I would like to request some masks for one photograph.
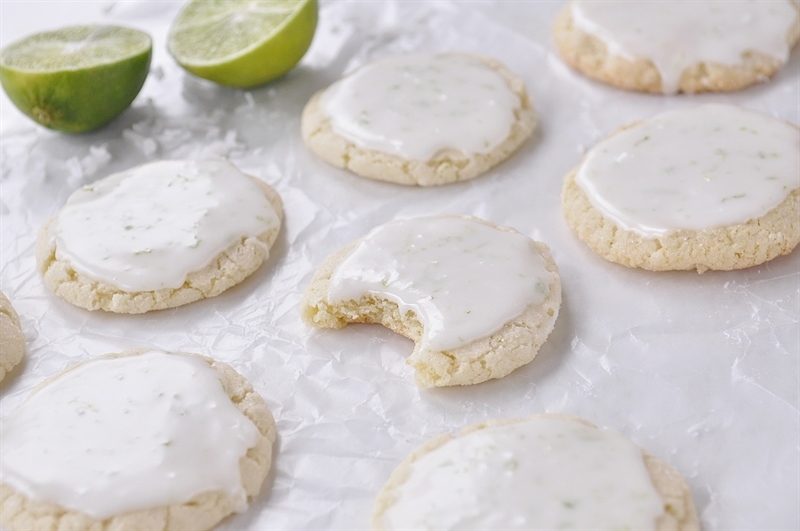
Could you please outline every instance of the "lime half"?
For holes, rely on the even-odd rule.
[[[288,72],[300,61],[310,45],[316,28],[318,11],[317,0],[192,0],[180,11],[169,30],[168,49],[178,63],[191,73],[223,85],[238,87],[250,87],[266,83]]]
[[[151,39],[145,32],[114,26],[76,26],[31,35],[0,50],[0,81],[10,100],[25,114],[43,126],[57,130],[75,133],[89,131],[105,125],[128,107],[139,92],[148,74],[152,51]]]

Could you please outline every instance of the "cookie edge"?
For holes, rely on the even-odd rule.
[[[631,60],[609,53],[606,44],[598,37],[575,27],[571,13],[573,2],[569,2],[557,14],[553,24],[553,36],[559,55],[566,64],[591,79],[622,89],[657,94],[667,94],[662,90],[661,75],[653,62],[646,58]],[[741,90],[757,83],[766,81],[784,67],[785,63],[775,58],[759,52],[750,50],[743,54],[742,62],[736,65],[702,62],[686,68],[682,74],[677,93],[729,92]],[[790,53],[800,38],[800,6],[790,1],[797,12],[794,23],[785,36]]]
[[[520,106],[515,113],[515,120],[507,137],[490,152],[466,155],[456,150],[442,150],[427,161],[411,160],[392,154],[359,146],[355,143],[339,135],[334,131],[331,123],[319,104],[319,100],[330,85],[314,94],[304,108],[301,117],[301,132],[304,142],[312,152],[334,167],[347,170],[359,176],[375,180],[410,186],[437,186],[470,180],[483,174],[510,157],[533,133],[537,127],[538,119],[531,99],[522,80],[496,59],[481,55],[458,52],[447,52],[453,55],[460,55],[477,59],[504,78],[510,90],[520,98]]]
[[[22,361],[25,351],[25,340],[18,314],[14,308],[11,302],[4,293],[0,290],[0,331],[2,331],[2,339],[0,342],[0,382]]]
[[[234,513],[235,503],[226,493],[219,491],[204,492],[184,504],[151,508],[122,514],[103,520],[98,520],[84,513],[64,508],[54,503],[31,500],[7,485],[0,483],[0,522],[11,531],[22,531],[49,530],[62,519],[70,520],[69,528],[93,530],[118,529],[139,529],[144,525],[155,530],[182,529],[210,529],[227,516]],[[254,424],[259,432],[259,441],[240,458],[239,465],[242,484],[249,499],[258,495],[272,465],[276,428],[274,418],[265,401],[254,389],[251,383],[228,364],[203,355],[181,352],[168,352],[168,354],[189,356],[202,360],[218,374],[227,394],[236,408]],[[150,349],[131,349],[122,352],[103,355],[74,364],[44,380],[32,389],[26,399],[62,376],[86,364],[99,359],[113,359],[140,355],[154,350]],[[33,518],[22,522],[23,527],[15,527],[14,523],[21,513]],[[218,506],[221,502],[224,509],[213,514],[204,505]],[[248,467],[248,463],[254,463],[256,468]],[[154,526],[162,521],[164,526]]]
[[[259,178],[247,176],[258,185],[274,209],[278,219],[278,226],[255,237],[260,243],[251,242],[249,237],[243,237],[216,256],[203,269],[189,273],[185,282],[180,288],[130,292],[118,288],[106,282],[94,280],[74,270],[68,261],[56,259],[56,246],[49,236],[49,228],[59,214],[57,213],[47,220],[37,234],[35,251],[37,267],[45,285],[54,293],[71,304],[91,311],[100,310],[123,314],[136,314],[182,306],[196,301],[216,296],[242,282],[260,268],[269,258],[271,250],[282,228],[284,213],[282,199],[276,190]],[[221,261],[233,256],[245,254],[255,257],[252,266],[240,269],[226,282],[218,282],[222,277]],[[196,283],[211,284],[210,290],[206,292],[192,285]]]
[[[656,531],[700,531],[700,526],[690,489],[684,477],[671,466],[642,449],[642,457],[654,487],[663,501],[665,513],[656,521]],[[397,490],[411,474],[414,462],[454,439],[482,429],[524,422],[538,418],[556,418],[576,422],[599,430],[597,426],[579,417],[564,414],[542,413],[523,418],[492,420],[468,426],[462,429],[457,435],[443,434],[430,439],[412,453],[397,466],[376,496],[371,517],[371,530],[376,531],[386,531],[383,521],[385,513],[398,498]]]
[[[544,260],[547,271],[553,275],[549,296],[540,304],[530,305],[519,315],[509,321],[497,332],[455,349],[439,351],[421,349],[422,324],[412,312],[401,315],[397,303],[379,296],[367,296],[343,309],[341,304],[330,304],[327,299],[328,288],[331,277],[340,263],[366,236],[362,237],[330,254],[316,270],[303,295],[300,305],[301,317],[307,325],[318,328],[340,328],[352,323],[380,324],[414,341],[414,349],[405,361],[414,368],[415,382],[423,388],[476,384],[505,376],[532,361],[555,327],[562,300],[562,288],[559,270],[546,244],[537,241],[510,227],[503,226],[472,216],[434,216],[465,219],[482,223],[495,229],[524,235]],[[511,341],[521,334],[525,342]],[[374,315],[365,312],[378,305]]]
[[[619,226],[595,207],[584,190],[575,179],[581,165],[577,165],[564,178],[561,197],[563,218],[574,234],[596,254],[608,261],[628,267],[654,271],[676,271],[697,270],[698,274],[710,270],[730,271],[752,267],[792,252],[800,241],[800,187],[791,190],[782,202],[762,216],[739,224],[708,228],[699,231],[679,230],[663,236],[647,237]],[[619,129],[631,128],[635,123]]]

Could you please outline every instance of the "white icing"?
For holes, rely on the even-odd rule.
[[[215,257],[236,242],[266,232],[279,224],[278,216],[258,185],[225,160],[163,161],[143,165],[108,177],[73,192],[51,226],[50,236],[55,239],[57,258],[68,261],[75,270],[93,279],[106,282],[125,291],[146,291],[182,287],[188,273],[202,269]]]
[[[530,306],[540,304],[550,292],[553,276],[546,268],[545,260],[533,247],[530,239],[520,233],[502,230],[472,219],[456,217],[433,217],[390,222],[371,231],[342,262],[331,277],[328,298],[333,303],[359,299],[367,294],[379,295],[398,304],[402,314],[412,310],[424,326],[421,348],[441,351],[459,347],[496,332]]]
[[[731,105],[710,104],[692,108],[669,111],[617,133],[598,144],[588,152],[576,175],[576,181],[586,192],[593,206],[622,228],[650,237],[665,235],[682,229],[698,231],[709,228],[739,224],[761,217],[781,203],[792,190],[800,186],[800,130],[794,125]]]
[[[509,87],[505,79],[478,59],[460,54],[439,54],[435,55],[406,55],[388,58],[366,65],[332,85],[321,98],[320,105],[329,118],[334,132],[360,146],[401,156],[406,159],[427,161],[441,150],[452,149],[468,154],[487,153],[509,136],[515,117],[515,110],[520,108],[520,99]]]
[[[785,63],[789,54],[787,35],[797,16],[797,11],[789,1],[740,0],[732,1],[703,0],[613,1],[578,0],[572,3],[572,16],[576,27],[605,41],[610,53],[630,59],[643,58],[651,60],[660,72],[663,93],[677,93],[683,69],[702,62],[738,66],[742,61],[742,54],[747,51],[757,51]]]
[[[224,491],[236,502],[238,511],[246,507],[246,493],[241,484],[239,460],[258,440],[258,429],[233,404],[222,386],[217,372],[199,358],[153,351],[140,355],[111,359],[96,359],[64,374],[32,394],[15,412],[1,421],[0,482],[10,486],[30,499],[49,502],[102,519],[127,512],[186,503],[201,492]]]
[[[415,461],[408,477],[397,490],[397,500],[385,513],[384,522],[387,529],[575,529],[619,529],[652,530],[665,505],[652,484],[639,448],[612,430],[591,428],[576,422],[557,418],[538,418],[527,421],[482,429],[452,440]]]

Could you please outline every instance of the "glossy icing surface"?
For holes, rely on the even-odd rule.
[[[200,359],[189,356],[153,351],[138,355],[118,358],[93,360],[66,373],[35,392],[14,412],[0,421],[2,448],[0,455],[0,480],[31,499],[50,502],[101,519],[131,511],[185,503],[200,493],[215,490],[225,491],[244,510],[247,496],[241,484],[239,460],[258,440],[258,429],[232,403],[221,383],[217,372]]]
[[[555,418],[537,418],[526,421],[481,429],[451,440],[412,463],[409,477],[398,487],[396,501],[385,513],[384,522],[388,529],[570,529],[622,529],[653,530],[659,515],[663,513],[663,503],[649,476],[640,449],[613,430],[592,428],[573,421]]]
[[[428,160],[442,149],[452,149],[468,154],[489,152],[509,135],[515,116],[514,111],[521,106],[519,98],[509,87],[505,79],[477,58],[454,53],[429,55],[416,54],[391,57],[366,65],[332,85],[321,98],[320,105],[329,117],[334,132],[360,146],[401,156],[413,160]]]
[[[743,53],[749,50],[761,52],[784,63],[788,59],[789,49],[786,40],[788,31],[797,17],[797,10],[787,1],[740,0],[723,2],[712,0],[662,0],[642,2],[577,0],[572,5],[572,14],[575,26],[603,40],[611,53],[631,59],[640,58],[650,59],[661,73],[662,91],[666,93],[677,92],[683,69],[701,62],[739,65]]]
[[[593,205],[619,226],[647,237],[656,237],[684,229],[697,231],[703,229],[737,224],[761,217],[781,203],[793,189],[800,187],[800,133],[796,126],[736,106],[717,104],[709,104],[697,107],[670,111],[618,132],[595,146],[587,154],[576,175],[576,181],[586,192]]]
[[[399,305],[401,313],[412,310],[423,324],[422,348],[441,350],[459,347],[496,332],[506,323],[521,314],[528,306],[541,303],[549,293],[553,277],[546,269],[544,258],[532,247],[530,239],[520,233],[501,230],[472,219],[456,217],[433,217],[390,222],[371,231],[342,262],[331,277],[328,299],[332,302],[356,300],[369,293],[386,297]]]
[[[236,242],[256,236],[277,226],[280,220],[259,186],[224,159],[199,161],[163,161],[146,164],[105,178],[74,192],[51,226],[50,236],[56,240],[57,258],[67,260],[76,271],[130,292],[182,287],[188,273],[202,269],[215,257]]]

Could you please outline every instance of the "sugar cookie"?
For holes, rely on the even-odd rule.
[[[693,108],[670,111],[623,128],[590,150],[579,166],[566,176],[562,196],[563,213],[568,224],[575,234],[600,256],[622,265],[652,270],[728,270],[750,267],[791,252],[800,241],[800,162],[797,156],[800,134],[797,126],[731,105],[711,104]]]
[[[407,185],[432,186],[472,179],[509,157],[532,133],[536,125],[536,113],[522,81],[500,63],[492,58],[460,53],[443,53],[431,55],[415,54],[387,58],[364,66],[313,96],[304,109],[302,117],[302,136],[311,150],[330,164],[368,178]]]
[[[559,12],[554,25],[554,36],[560,55],[570,65],[591,78],[626,89],[655,93],[685,93],[734,91],[767,79],[780,69],[787,61],[790,51],[800,36],[800,19],[797,5],[791,0],[766,2],[758,0],[721,3],[717,1],[600,2],[584,0],[575,0]]]
[[[459,436],[443,435],[428,442],[406,459],[393,473],[376,498],[372,520],[372,530],[419,529],[653,529],[659,531],[680,531],[699,530],[699,524],[689,488],[680,474],[665,463],[645,452],[613,430],[596,427],[582,419],[561,415],[544,414],[523,419],[493,421],[464,428]]]
[[[4,475],[0,487],[0,521],[5,529],[30,531],[58,529],[176,530],[181,529],[203,530],[211,528],[225,516],[246,509],[248,497],[257,495],[271,465],[275,426],[270,410],[249,383],[229,366],[205,357],[189,354],[136,350],[96,358],[68,369],[40,384],[19,408],[0,422],[4,446],[0,458]]]
[[[138,313],[174,307],[217,295],[244,280],[265,261],[280,229],[283,206],[277,192],[260,180],[246,176],[224,159],[200,161],[162,161],[143,165],[108,177],[78,190],[71,195],[65,206],[42,227],[37,238],[37,262],[46,286],[71,303],[90,310],[100,309],[120,313]]]
[[[23,358],[25,347],[24,337],[21,330],[19,318],[11,303],[4,294],[0,291],[0,381],[2,381],[7,373],[11,371]]]
[[[473,384],[504,376],[531,361],[554,327],[561,301],[561,288],[558,270],[546,246],[514,230],[471,217],[442,216],[389,222],[375,229],[366,236],[330,255],[318,269],[305,292],[301,305],[302,317],[308,325],[326,328],[340,328],[349,323],[379,323],[413,340],[417,344],[406,362],[414,368],[417,384],[426,387]]]

